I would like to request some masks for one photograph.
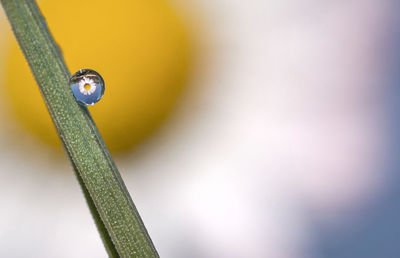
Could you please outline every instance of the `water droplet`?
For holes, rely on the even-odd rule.
[[[79,104],[84,105],[93,105],[99,101],[103,97],[105,89],[105,84],[103,79],[100,74],[93,70],[89,69],[81,69],[70,77],[70,87],[75,97]]]

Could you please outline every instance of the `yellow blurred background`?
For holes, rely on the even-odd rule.
[[[192,54],[190,39],[184,23],[177,13],[163,0],[139,1],[83,1],[73,0],[61,8],[58,1],[44,0],[39,2],[42,12],[46,14],[46,19],[52,33],[63,53],[71,74],[82,68],[96,69],[105,79],[106,87],[105,97],[95,106],[89,108],[108,146],[113,153],[130,151],[133,146],[149,136],[161,125],[175,106],[185,86],[189,71]],[[7,44],[1,49],[8,53],[6,57],[6,91],[11,109],[18,121],[27,131],[47,144],[60,150],[60,142],[30,70],[14,38],[7,38]]]

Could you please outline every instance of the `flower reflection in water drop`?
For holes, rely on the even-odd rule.
[[[96,86],[93,80],[86,77],[84,77],[79,83],[79,90],[82,94],[86,95],[90,95],[95,92],[96,88]]]
[[[82,69],[71,76],[70,81],[70,87],[77,101],[82,105],[93,105],[101,99],[104,94],[105,88],[105,84],[103,79],[100,74],[93,70],[89,69]]]

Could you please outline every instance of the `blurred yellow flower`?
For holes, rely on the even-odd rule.
[[[85,1],[75,0],[64,1],[46,0],[39,3],[51,31],[63,54],[71,74],[81,68],[89,68],[98,71],[106,81],[106,91],[103,99],[90,110],[108,147],[113,151],[126,151],[153,132],[167,117],[184,87],[190,64],[190,45],[187,33],[181,20],[164,0],[131,1],[117,0],[109,1],[89,0]],[[18,120],[33,133],[50,145],[59,145],[59,141],[38,89],[23,57],[14,39],[6,65],[7,92],[13,110]]]

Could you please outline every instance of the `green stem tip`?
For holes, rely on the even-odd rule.
[[[39,9],[34,0],[0,0],[19,44],[39,87],[63,145],[75,171],[109,256],[114,257],[158,257],[157,252],[135,207],[120,175],[87,109],[77,103],[69,87],[69,80],[70,74],[59,49],[53,38]]]

